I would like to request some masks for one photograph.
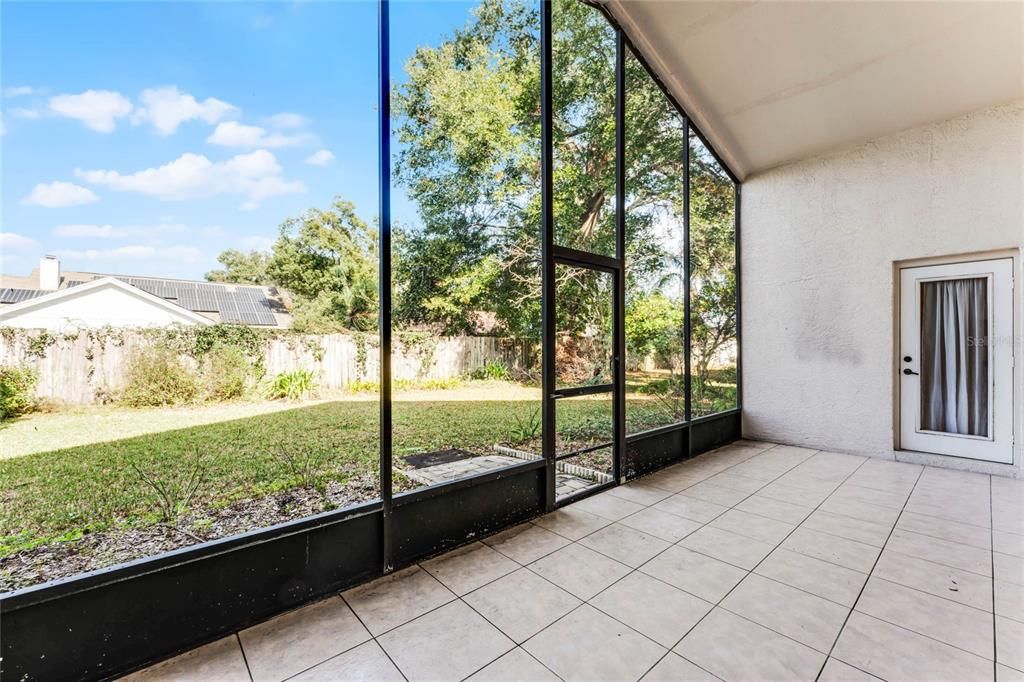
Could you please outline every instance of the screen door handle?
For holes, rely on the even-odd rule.
[[[908,368],[904,368],[903,373],[905,375],[919,375],[919,373],[912,370]]]

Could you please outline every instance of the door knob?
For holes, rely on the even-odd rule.
[[[904,375],[918,375],[920,374],[908,368],[906,368],[902,371]]]

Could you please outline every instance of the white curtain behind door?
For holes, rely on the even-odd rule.
[[[921,339],[921,429],[926,430],[988,437],[989,409],[987,279],[971,278],[928,282],[922,282]]]

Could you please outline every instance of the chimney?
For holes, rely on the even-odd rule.
[[[50,291],[59,289],[60,279],[60,263],[58,257],[51,255],[47,255],[40,259],[39,274],[39,289]]]

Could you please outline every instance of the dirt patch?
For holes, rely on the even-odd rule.
[[[200,543],[234,535],[257,528],[262,528],[379,498],[375,480],[371,477],[345,483],[330,482],[323,493],[313,488],[299,488],[253,500],[240,501],[222,509],[209,509],[180,518],[174,524],[160,524],[86,534],[78,540],[51,543],[0,558],[0,593],[82,573]]]

